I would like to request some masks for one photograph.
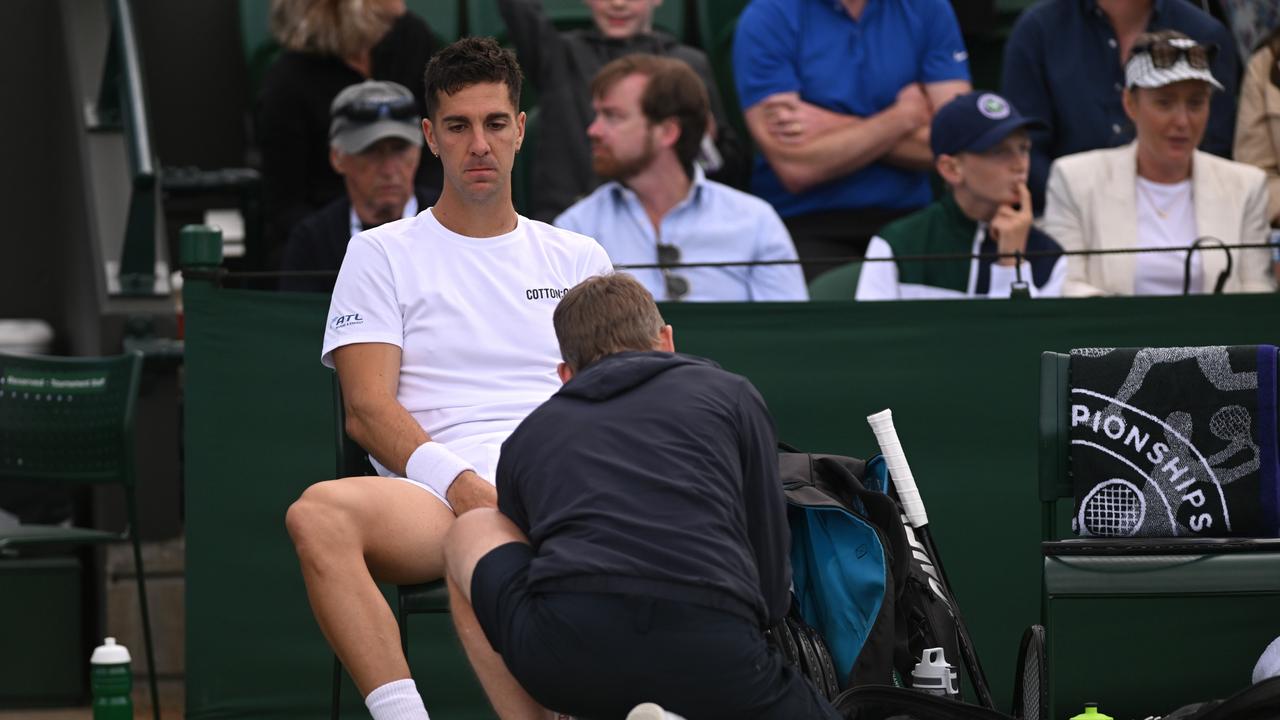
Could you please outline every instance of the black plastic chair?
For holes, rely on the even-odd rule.
[[[150,694],[154,720],[160,719],[157,679],[141,549],[137,525],[134,465],[134,414],[143,357],[137,352],[113,357],[59,358],[0,354],[0,480],[79,485],[118,485],[124,494],[129,526],[120,531],[72,526],[23,524],[0,531],[0,554],[16,554],[21,547],[69,547],[131,541],[146,650]]]
[[[409,656],[408,639],[408,620],[412,614],[441,614],[450,612],[447,587],[443,579],[414,585],[401,585],[397,587],[397,619],[402,650],[407,660]],[[333,377],[333,393],[336,436],[335,440],[337,477],[363,476],[376,474],[368,460],[367,453],[345,432],[345,409],[336,372]],[[330,718],[338,720],[341,712],[341,694],[343,667],[336,653],[333,660],[331,709]]]

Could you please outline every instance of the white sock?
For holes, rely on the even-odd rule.
[[[1276,637],[1265,650],[1257,662],[1252,675],[1252,682],[1257,683],[1274,676],[1280,676],[1280,637]]]
[[[403,679],[387,683],[373,690],[364,700],[373,720],[430,720],[415,683],[412,679]]]

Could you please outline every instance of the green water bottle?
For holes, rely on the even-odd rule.
[[[1083,713],[1074,716],[1069,720],[1113,720],[1112,717],[1098,711],[1097,707],[1097,703],[1086,703],[1085,708]]]
[[[106,637],[103,645],[96,647],[91,657],[91,685],[93,700],[93,720],[133,720],[133,711],[131,695],[132,685],[131,659],[128,649],[122,645],[118,645],[114,637]]]

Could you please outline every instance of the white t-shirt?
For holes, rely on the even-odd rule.
[[[555,369],[561,358],[552,322],[553,310],[567,290],[586,278],[613,269],[606,252],[593,239],[519,216],[515,231],[495,237],[476,238],[459,235],[442,226],[430,210],[359,233],[350,242],[332,295],[321,360],[332,368],[332,350],[353,343],[390,343],[403,349],[397,399],[434,439],[474,465],[478,474],[493,483],[500,445],[525,416],[561,387]],[[375,462],[379,474],[390,476],[396,474]]]
[[[1198,238],[1191,179],[1172,184],[1156,183],[1138,176],[1137,180],[1137,248],[1178,248],[1185,252],[1148,252],[1135,255],[1134,295],[1182,295],[1186,255],[1185,250]],[[1202,293],[1202,264],[1200,252],[1193,253],[1189,292]]]

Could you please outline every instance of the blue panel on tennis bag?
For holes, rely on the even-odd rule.
[[[865,684],[892,683],[895,641],[894,630],[895,603],[907,573],[906,541],[895,504],[884,492],[888,474],[879,456],[867,462],[848,457],[785,452],[780,454],[780,468],[792,534],[791,557],[795,598],[805,622],[817,629],[827,644],[842,688]]]

